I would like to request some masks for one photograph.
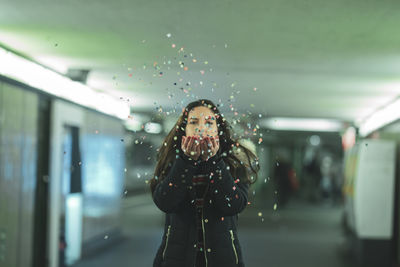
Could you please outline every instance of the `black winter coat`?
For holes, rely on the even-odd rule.
[[[241,247],[239,242],[237,228],[238,214],[244,209],[248,202],[248,194],[249,184],[241,181],[245,181],[246,169],[241,168],[237,177],[232,177],[228,166],[218,152],[214,157],[196,166],[185,156],[180,155],[173,163],[168,173],[163,180],[156,185],[153,195],[153,200],[159,209],[166,213],[164,231],[161,242],[153,262],[153,267],[194,267],[196,260],[197,253],[195,245],[197,241],[195,203],[195,194],[191,179],[195,173],[207,171],[211,176],[205,197],[202,215],[202,226],[204,233],[204,248],[207,267],[244,267]]]

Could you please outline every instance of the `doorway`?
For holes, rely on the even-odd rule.
[[[62,147],[61,190],[60,224],[59,257],[59,267],[70,266],[80,259],[81,255],[82,239],[82,193],[81,156],[79,142],[79,127],[64,125],[62,135]]]

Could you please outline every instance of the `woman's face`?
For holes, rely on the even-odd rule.
[[[185,131],[186,136],[198,136],[202,138],[207,137],[214,137],[218,136],[218,132],[217,121],[215,115],[209,107],[199,106],[191,110],[188,115],[188,119]]]

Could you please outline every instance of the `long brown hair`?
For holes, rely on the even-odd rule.
[[[217,124],[220,143],[220,147],[218,153],[221,153],[223,159],[228,165],[232,176],[235,177],[239,168],[246,168],[247,177],[240,181],[251,184],[255,183],[258,177],[258,172],[260,168],[258,161],[257,155],[248,148],[242,145],[238,139],[233,139],[231,135],[231,127],[228,122],[219,111],[217,107],[212,101],[205,99],[201,99],[190,103],[184,108],[176,123],[165,138],[161,145],[157,151],[157,162],[153,178],[150,181],[150,187],[152,195],[158,182],[160,182],[168,172],[174,160],[178,157],[181,152],[181,140],[185,133],[185,129],[187,124],[189,112],[196,107],[203,106],[210,108],[215,114]],[[243,162],[237,157],[237,153],[233,153],[236,152],[243,152],[246,156],[248,162]]]

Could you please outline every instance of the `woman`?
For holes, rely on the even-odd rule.
[[[256,181],[259,168],[258,161],[253,144],[252,149],[247,147],[243,141],[232,139],[228,123],[213,102],[205,98],[188,104],[160,147],[154,177],[150,182],[150,186],[154,202],[159,209],[166,213],[166,220],[161,244],[157,252],[152,267],[230,267],[237,266],[244,267],[241,247],[238,239],[237,226],[238,214],[244,209],[248,202],[248,186]]]

